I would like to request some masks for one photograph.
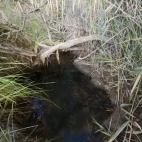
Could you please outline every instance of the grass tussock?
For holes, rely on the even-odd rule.
[[[16,67],[16,70],[20,63],[15,61],[8,62],[8,60],[11,58],[2,57],[4,58],[0,57],[6,62],[1,62],[0,65],[1,65],[0,70],[0,141],[3,142],[7,142],[18,141],[26,139],[28,136],[27,137],[22,133],[20,133],[24,130],[31,128],[32,126],[29,126],[29,128],[21,128],[20,130],[18,124],[22,124],[24,122],[23,121],[22,117],[26,117],[26,113],[24,111],[20,111],[24,109],[23,107],[29,100],[29,98],[33,97],[37,97],[41,99],[46,99],[39,95],[39,94],[44,92],[42,90],[36,87],[28,79],[21,74],[18,74],[13,72]],[[38,126],[33,126],[35,128]]]
[[[94,41],[81,45],[87,54],[80,52],[80,57],[93,66],[103,77],[107,71],[111,75],[108,77],[107,84],[109,88],[115,90],[116,94],[114,97],[115,99],[115,103],[120,106],[121,110],[125,112],[127,121],[114,132],[111,132],[109,128],[107,129],[103,127],[94,120],[94,121],[101,129],[101,131],[109,137],[109,142],[116,140],[120,133],[125,129],[126,132],[121,139],[123,141],[131,141],[134,136],[140,142],[138,135],[142,133],[142,127],[140,119],[137,115],[140,111],[142,104],[141,92],[142,60],[142,23],[142,4],[140,0],[128,0],[130,1],[122,0],[121,1],[115,0],[86,0],[82,1],[78,0],[58,0],[40,1],[36,0],[20,1],[5,1],[0,4],[2,17],[6,20],[22,28],[25,22],[24,30],[29,36],[33,38],[36,43],[35,47],[40,43],[51,45],[71,39],[87,35],[93,35],[98,34],[102,36],[106,36],[113,40],[115,44],[108,44],[104,42],[98,42]],[[1,87],[7,90],[0,89],[3,97],[2,101],[7,100],[5,101],[15,102],[16,96],[24,96],[21,90],[25,90],[25,96],[31,93],[28,88],[15,84],[15,76],[9,76],[1,77]],[[10,89],[14,87],[16,88],[11,93]],[[26,21],[24,18],[27,14]],[[8,94],[5,97],[4,94]],[[111,121],[110,126],[111,128]]]

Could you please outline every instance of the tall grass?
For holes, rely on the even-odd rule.
[[[1,58],[6,62],[1,62],[0,65],[1,66],[0,69],[0,140],[1,142],[5,142],[20,141],[17,139],[21,139],[21,138],[25,139],[27,137],[21,133],[21,130],[24,130],[19,128],[18,124],[22,124],[23,119],[21,118],[26,116],[24,111],[23,113],[20,107],[22,106],[20,105],[24,106],[24,103],[27,103],[30,97],[37,97],[41,99],[43,99],[42,96],[38,95],[42,92],[43,94],[43,91],[32,84],[33,83],[21,74],[18,74],[14,72],[13,72],[15,67],[16,69],[20,63],[15,61],[8,62],[11,57],[10,58],[1,56]],[[27,128],[23,128],[25,129],[29,129]]]
[[[90,56],[86,56],[85,60],[89,62],[102,76],[107,72],[112,76],[108,76],[107,84],[109,88],[115,90],[116,94],[114,94],[115,102],[127,115],[128,123],[124,123],[116,132],[109,132],[110,141],[116,139],[119,134],[123,129],[121,128],[127,127],[127,132],[124,137],[123,141],[131,141],[132,135],[136,135],[136,132],[134,131],[133,118],[136,114],[135,113],[142,103],[141,100],[141,88],[142,56],[141,57],[142,51],[142,36],[142,16],[141,11],[142,9],[140,0],[128,0],[130,1],[122,0],[121,1],[115,0],[83,0],[85,1],[77,0],[48,0],[47,4],[40,9],[30,14],[29,15],[26,22],[25,30],[36,42],[38,46],[39,41],[40,42],[51,45],[69,39],[78,37],[90,34],[98,34],[102,36],[106,36],[113,40],[114,44],[111,45],[103,42],[92,42],[81,45]],[[33,0],[29,0],[22,3],[18,2],[4,1],[5,5],[0,5],[3,11],[6,15],[8,20],[17,25],[22,26],[24,14],[33,9],[42,5],[44,1]],[[13,92],[10,93],[10,89],[9,85],[16,86],[11,80],[13,76],[8,76],[5,78],[10,79],[10,84],[6,85],[6,80],[2,81],[5,89],[6,87],[8,96],[3,99],[11,102],[15,102],[15,93]],[[139,122],[135,121],[138,125],[140,132],[142,126],[140,126]],[[22,95],[19,88],[18,96]],[[26,87],[25,92],[29,93],[29,91]],[[85,55],[80,52],[80,57]],[[21,86],[17,84],[17,88]],[[125,109],[128,107],[130,108],[129,110]],[[109,129],[102,129],[106,131]]]
[[[103,11],[100,4],[100,14],[105,16],[105,20],[102,27],[104,26],[106,28],[105,35],[108,35],[113,38],[115,44],[110,46],[104,43],[101,44],[101,46],[97,47],[95,57],[93,59],[93,64],[98,65],[97,67],[99,71],[103,70],[102,73],[109,68],[110,69],[113,81],[108,82],[108,85],[117,90],[116,103],[120,105],[121,109],[128,115],[125,119],[129,120],[116,130],[118,131],[111,133],[111,138],[108,142],[115,140],[123,129],[127,127],[125,135],[122,141],[131,141],[134,135],[138,141],[141,141],[137,135],[142,133],[141,126],[138,121],[134,119],[137,114],[137,110],[142,104],[140,97],[141,95],[141,88],[140,84],[141,80],[141,71],[142,62],[142,58],[141,54],[142,50],[141,46],[142,46],[142,27],[141,7],[141,3],[136,0],[132,1],[126,1],[122,0],[121,2],[116,0],[110,1],[105,0],[102,1],[103,5]],[[134,127],[133,123],[137,123],[139,125],[135,126]],[[99,32],[103,30],[98,27]],[[136,133],[136,127],[139,129]],[[109,10],[109,14],[108,16],[107,10]],[[100,21],[101,22],[104,18],[101,18]],[[110,131],[105,131],[106,134]],[[124,104],[128,102],[130,104]]]

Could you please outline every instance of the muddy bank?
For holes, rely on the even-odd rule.
[[[107,82],[107,81],[109,82],[110,81],[112,77],[110,76],[110,72],[106,71],[105,70],[102,77],[102,75],[99,71],[95,71],[92,66],[88,65],[84,62],[80,60],[76,59],[73,63],[76,68],[81,72],[84,74],[85,74],[91,78],[91,83],[97,88],[99,88],[105,90],[105,91],[108,95],[110,99],[113,106],[114,106],[113,109],[114,109],[112,115],[107,119],[103,122],[105,126],[109,126],[110,124],[110,120],[111,122],[111,130],[114,131],[118,128],[124,123],[126,119],[125,120],[125,116],[124,112],[121,111],[120,108],[119,104],[116,103],[117,97],[116,99],[117,95],[116,97],[117,92],[116,89],[114,89],[110,88]]]
[[[73,64],[74,58],[72,54],[66,53],[60,53],[60,66],[57,61],[56,58],[52,58],[52,62],[47,66],[49,67],[44,67],[35,72],[32,72],[31,79],[36,83],[41,83],[40,87],[48,94],[48,101],[43,100],[41,101],[37,98],[31,98],[31,102],[27,104],[27,109],[30,109],[28,116],[24,121],[25,126],[38,125],[37,129],[34,131],[33,136],[34,137],[45,139],[54,139],[53,141],[71,142],[72,141],[76,142],[87,141],[91,141],[95,140],[101,142],[104,138],[97,133],[94,132],[99,128],[93,123],[93,119],[97,120],[101,124],[112,114],[113,110],[113,106],[109,97],[109,94],[102,88],[96,87],[91,81],[91,77],[79,71]]]

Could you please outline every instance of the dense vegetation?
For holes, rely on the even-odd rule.
[[[6,43],[15,44],[19,32],[24,31],[35,43],[29,47],[16,43],[17,46],[31,50],[37,51],[38,47],[41,43],[51,46],[67,41],[67,40],[89,35],[97,35],[109,38],[108,42],[100,41],[91,41],[79,45],[85,50],[75,53],[83,60],[91,65],[96,70],[100,72],[101,76],[105,75],[109,73],[107,84],[109,88],[115,90],[115,102],[126,114],[126,122],[112,133],[109,128],[107,129],[100,125],[94,120],[95,123],[99,126],[99,130],[109,137],[109,142],[116,140],[117,136],[126,128],[126,132],[123,138],[124,141],[131,141],[134,134],[137,138],[137,135],[142,133],[142,122],[139,120],[142,114],[140,110],[142,103],[141,85],[142,67],[142,4],[141,0],[97,0],[44,0],[39,1],[37,0],[17,1],[5,0],[0,1],[0,41]],[[27,86],[25,82],[20,80],[22,76],[17,74],[12,75],[10,70],[17,68],[22,65],[25,60],[16,61],[16,58],[8,54],[1,54],[0,61],[1,66],[0,67],[0,105],[1,103],[0,114],[1,120],[6,119],[5,116],[8,116],[7,121],[7,128],[0,126],[1,131],[0,135],[6,140],[7,141],[12,141],[13,137],[10,132],[14,130],[13,123],[13,115],[17,110],[13,108],[19,99],[23,99],[32,94],[37,94],[37,91],[31,90],[31,85]],[[12,31],[6,29],[9,28],[17,27],[20,29]],[[7,23],[7,27],[3,26],[2,22]],[[111,39],[114,44],[107,44]],[[18,82],[24,82],[22,84]],[[136,115],[140,112],[140,115]],[[111,128],[111,121],[110,126]]]

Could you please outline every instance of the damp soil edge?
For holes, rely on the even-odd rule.
[[[52,137],[56,137],[58,135],[65,135],[61,138],[65,139],[66,136],[74,138],[77,134],[77,133],[81,136],[80,132],[83,133],[87,131],[86,136],[88,132],[90,133],[92,132],[86,129],[88,122],[87,122],[86,126],[81,126],[85,121],[89,121],[90,128],[93,130],[95,129],[95,125],[92,123],[91,118],[92,117],[101,122],[101,123],[110,116],[112,112],[110,114],[106,113],[106,109],[110,107],[112,108],[111,102],[107,93],[103,90],[97,87],[97,89],[91,82],[91,77],[83,74],[74,67],[73,62],[74,59],[72,54],[68,53],[60,53],[60,66],[57,62],[57,60],[53,58],[50,64],[46,67],[42,67],[42,70],[39,69],[33,73],[32,71],[31,79],[36,83],[41,83],[45,85],[40,85],[44,90],[48,90],[46,92],[51,100],[60,107],[58,108],[48,102],[36,100],[36,101],[32,100],[30,105],[32,109],[34,104],[41,106],[35,109],[34,109],[30,117],[30,121],[32,121],[32,124],[38,124],[42,126],[46,123],[45,127],[49,125],[53,132],[58,129],[58,132],[53,134],[49,133]],[[79,120],[85,116],[89,116],[86,120],[82,120],[82,124],[81,122],[79,128],[76,128],[77,124],[79,124]],[[42,116],[46,117],[44,123],[38,119]],[[52,118],[54,124],[50,125],[48,120]],[[50,84],[45,84],[48,82],[55,82]],[[74,134],[76,129],[76,135],[71,135]],[[42,136],[36,133],[35,135]],[[84,129],[84,132],[80,131]],[[37,133],[43,133],[42,131]],[[31,122],[27,123],[30,124]],[[63,140],[66,142],[68,141]],[[68,128],[71,127],[71,129]]]
[[[106,79],[108,81],[110,78],[111,80],[110,73],[106,72],[103,73],[103,78],[100,72],[99,74],[99,71],[94,70],[94,69],[91,65],[87,65],[86,62],[85,62],[81,60],[75,59],[73,63],[76,68],[81,72],[91,77],[91,81],[93,85],[97,88],[99,88],[105,91],[108,95],[111,101],[111,103],[113,106],[113,112],[103,123],[104,126],[108,126],[108,127],[110,126],[110,122],[111,122],[111,126],[110,128],[113,133],[116,129],[117,128],[119,128],[122,124],[126,122],[125,114],[120,108],[119,104],[116,103],[116,95],[113,94],[117,94],[117,93],[116,89],[110,88],[107,82],[106,83]],[[105,80],[104,78],[105,76]]]

